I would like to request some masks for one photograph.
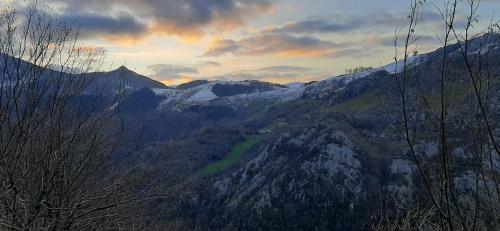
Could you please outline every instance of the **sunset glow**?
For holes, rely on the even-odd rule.
[[[71,23],[80,29],[80,39],[86,46],[107,50],[103,69],[111,70],[123,65],[137,72],[167,84],[177,84],[197,79],[243,79],[247,78],[284,83],[291,81],[304,81],[317,80],[343,73],[345,69],[355,66],[380,66],[392,61],[394,54],[393,42],[396,28],[404,28],[408,7],[408,1],[381,0],[377,1],[366,0],[360,1],[320,0],[307,1],[295,0],[255,0],[165,1],[71,0],[49,0],[44,8],[57,20]],[[422,38],[417,49],[422,53],[440,47],[439,35],[444,31],[440,24],[442,19],[431,9],[426,9],[425,20],[421,22],[418,33]],[[286,66],[308,69],[304,71],[277,72],[262,74],[255,70],[278,66]],[[489,18],[500,5],[498,1],[488,0],[482,5],[484,18]],[[20,1],[4,1],[4,7],[13,6],[19,9],[27,7],[27,3]],[[159,65],[185,68],[152,68]]]

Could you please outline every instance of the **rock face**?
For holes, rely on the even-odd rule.
[[[362,165],[355,147],[349,138],[343,132],[332,130],[321,130],[312,128],[298,134],[283,133],[276,142],[261,149],[256,157],[231,175],[222,178],[214,183],[215,194],[220,200],[214,207],[226,207],[231,223],[239,224],[246,229],[271,229],[278,226],[285,228],[301,227],[305,229],[322,226],[331,229],[360,227],[355,224],[354,219],[365,199],[364,184],[361,171]],[[347,221],[340,226],[340,220]],[[317,214],[321,214],[322,219],[318,219]],[[290,222],[283,224],[283,219]]]

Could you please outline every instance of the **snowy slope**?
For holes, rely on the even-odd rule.
[[[385,70],[390,73],[394,74],[402,72],[404,68],[404,60],[400,60],[392,63],[377,69],[378,70]],[[414,56],[407,59],[406,64],[407,68],[411,68],[424,62],[427,60],[427,55],[416,55],[418,56]]]
[[[245,94],[229,97],[228,99],[234,102],[241,100],[251,101],[252,100],[274,100],[282,102],[290,101],[301,97],[305,90],[305,85],[299,86],[295,85],[292,87],[282,88],[270,91],[262,92],[258,92],[249,94]]]
[[[213,84],[207,84],[200,86],[193,89],[195,91],[193,95],[189,97],[186,101],[189,102],[206,102],[217,98],[217,97],[213,92],[212,90]]]
[[[336,76],[308,85],[299,82],[291,83],[281,87],[275,87],[270,90],[263,91],[257,90],[253,92],[222,96],[214,91],[214,86],[218,85],[247,86],[261,82],[243,81],[209,81],[198,86],[186,89],[156,89],[154,90],[157,95],[165,97],[165,100],[159,104],[163,107],[185,105],[207,104],[214,100],[221,99],[225,99],[234,104],[245,104],[253,100],[263,100],[288,101],[296,99],[304,95],[303,93],[321,95],[327,93],[334,93],[342,89],[347,85],[354,81],[372,76],[375,72],[386,71],[392,74],[400,73],[404,67],[404,61],[400,60],[381,67],[366,71],[345,75]],[[407,68],[411,68],[416,66],[425,62],[430,58],[429,54],[424,54],[411,57],[407,59],[406,64]]]
[[[249,86],[253,83],[249,81],[211,81],[193,88],[179,90],[177,89],[153,89],[154,93],[159,96],[164,97],[164,99],[160,104],[160,108],[174,108],[189,105],[194,105],[207,104],[216,99],[226,99],[234,104],[245,103],[254,100],[264,100],[269,99],[283,101],[287,101],[295,99],[301,96],[305,89],[305,84],[301,83],[293,83],[283,87],[274,87],[270,90],[262,91],[256,90],[254,92],[223,97],[219,97],[214,93],[213,89],[216,85],[221,86],[228,85],[233,86],[237,85],[242,86]]]

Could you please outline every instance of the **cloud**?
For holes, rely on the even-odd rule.
[[[399,13],[386,13],[382,12],[378,14],[346,16],[329,19],[321,18],[311,18],[306,20],[295,22],[291,22],[284,25],[271,27],[260,31],[248,37],[239,40],[225,39],[215,40],[207,49],[202,56],[209,57],[216,57],[231,54],[235,56],[248,56],[269,55],[285,57],[325,57],[329,58],[344,57],[356,58],[361,57],[374,56],[376,51],[375,45],[380,45],[386,47],[393,44],[392,37],[387,36],[388,27],[392,30],[406,23],[405,14]],[[420,14],[420,23],[429,25],[433,25],[442,20],[440,14],[430,11],[422,11]],[[310,35],[316,33],[335,33],[337,32],[344,38],[344,42],[337,42],[321,39],[315,35]],[[418,42],[428,45],[435,45],[435,40],[427,36],[423,36],[418,39]],[[362,30],[372,28],[375,30],[383,30],[380,32],[371,32]],[[356,31],[362,31],[362,34],[352,35]],[[354,36],[353,38],[345,40],[346,36]]]
[[[151,65],[146,68],[151,72],[151,77],[159,81],[169,81],[181,79],[188,77],[190,77],[188,75],[198,74],[198,70],[194,68],[189,67],[179,66],[164,64],[154,64],[156,65]]]
[[[83,38],[98,37],[110,40],[122,38],[133,40],[138,39],[144,36],[148,29],[146,24],[139,21],[135,18],[126,14],[120,14],[116,16],[104,16],[93,14],[75,14],[73,15],[62,15],[55,20],[59,21],[66,22],[79,27],[80,34]]]
[[[200,64],[203,66],[208,66],[217,67],[221,66],[221,64],[217,62],[211,61],[207,61]]]
[[[237,41],[232,40],[228,39],[224,39],[222,40],[217,40],[213,42],[209,48],[209,50],[204,53],[203,56],[221,56],[227,53],[232,53],[237,51],[241,48]]]
[[[431,45],[435,46],[440,44],[439,39],[435,37],[426,35],[415,35],[411,37],[409,42],[411,46],[415,45],[419,46],[424,45]],[[394,47],[395,43],[395,37],[393,36],[375,36],[370,39],[370,43],[374,45],[376,45],[388,47]],[[405,41],[403,37],[399,37],[397,41],[397,47],[401,47],[404,46]]]
[[[297,22],[291,22],[284,25],[280,27],[274,27],[267,29],[262,32],[267,33],[326,33],[344,31],[351,30],[360,25],[354,22],[346,23],[340,23],[327,20],[323,19],[310,19],[306,20]]]
[[[375,14],[365,15],[334,16],[330,18],[310,18],[305,20],[292,22],[287,23],[281,26],[274,26],[261,31],[261,33],[327,33],[344,32],[357,31],[365,29],[395,28],[406,23],[406,14],[395,14],[380,12]],[[440,15],[434,12],[428,11],[424,11],[420,13],[421,23],[437,22],[441,19]]]
[[[107,36],[128,36],[134,33],[140,33],[144,35],[173,35],[191,38],[198,37],[210,32],[230,31],[245,24],[247,17],[262,14],[269,11],[275,4],[270,0],[144,0],[140,1],[135,0],[52,0],[57,7],[60,19],[72,19],[77,11],[77,19],[82,19],[81,24],[82,30],[86,32],[86,36],[94,36],[101,37],[105,34]],[[99,26],[98,22],[102,22],[104,26]],[[115,34],[116,30],[121,33]]]
[[[311,70],[310,68],[301,67],[293,66],[269,66],[271,67],[266,67],[258,69],[257,69],[258,71],[269,72],[291,72],[302,73]]]
[[[196,79],[219,80],[230,80],[234,81],[255,80],[265,81],[279,83],[302,82],[307,82],[325,78],[331,75],[330,73],[318,72],[316,70],[309,68],[297,66],[270,66],[261,68],[246,70],[242,70],[228,73],[221,75],[217,75],[200,78],[195,76],[199,74],[197,68],[164,64],[157,64],[146,67],[151,72],[150,76],[154,79],[169,85],[177,85],[183,83],[192,81]]]
[[[203,56],[220,56],[231,53],[231,54],[239,56],[270,55],[275,55],[289,57],[303,56],[310,57],[320,57],[335,56],[336,53],[339,46],[332,42],[319,39],[314,37],[306,36],[299,37],[285,34],[262,34],[260,35],[254,36],[242,39],[238,41],[228,39],[218,40],[214,41]]]
[[[256,80],[272,82],[279,83],[302,82],[307,82],[315,80],[323,79],[331,75],[330,73],[321,72],[317,72],[316,70],[308,68],[295,66],[271,66],[257,69],[245,70],[238,71],[229,73],[222,75],[208,77],[207,79],[216,80],[230,80],[235,81],[252,80]]]

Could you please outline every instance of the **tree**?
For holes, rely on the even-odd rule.
[[[372,67],[368,67],[358,66],[360,67],[351,68],[347,68],[345,71],[347,75],[348,73],[348,75],[357,73],[364,72],[372,70],[374,70],[374,68]]]
[[[130,207],[145,197],[144,192],[136,189],[125,172],[112,167],[111,155],[120,143],[121,131],[120,126],[109,126],[120,122],[113,117],[113,110],[93,110],[92,106],[111,109],[112,102],[108,107],[97,101],[83,104],[82,94],[92,79],[90,72],[99,68],[103,55],[101,50],[78,45],[78,32],[70,25],[54,20],[47,11],[42,11],[35,1],[23,15],[11,8],[2,11],[0,15],[0,144],[0,230],[96,230],[121,229],[124,224],[133,221],[128,213]]]
[[[500,193],[498,181],[498,167],[493,160],[500,157],[499,144],[495,133],[495,124],[492,120],[493,115],[491,95],[494,90],[492,84],[493,78],[499,73],[494,70],[499,64],[495,61],[497,53],[489,53],[488,43],[474,44],[474,51],[470,47],[473,39],[479,38],[498,44],[497,23],[492,22],[483,30],[473,30],[473,26],[479,26],[478,12],[480,1],[474,0],[446,0],[442,7],[435,2],[429,3],[424,0],[411,0],[411,12],[408,18],[409,23],[403,42],[402,72],[395,75],[401,98],[401,109],[403,116],[403,131],[409,151],[416,165],[426,193],[418,202],[429,207],[416,206],[415,210],[425,210],[422,214],[429,214],[425,211],[433,211],[434,217],[426,216],[428,226],[443,230],[496,229],[500,228]],[[418,41],[416,33],[421,9],[427,4],[431,4],[442,18],[443,26],[441,57],[437,82],[439,86],[435,89],[418,82],[418,71],[411,68],[410,62],[411,48]],[[433,126],[436,130],[426,130],[426,136],[435,138],[439,144],[439,158],[430,161],[423,157],[416,147],[417,140],[416,135],[418,131],[413,124],[425,124]],[[460,145],[472,153],[472,157],[460,167],[460,157],[452,154],[453,142],[457,134],[468,134]],[[467,192],[459,191],[456,181],[463,172],[458,169],[467,169],[473,182],[471,190]],[[425,106],[426,119],[420,122],[415,114],[415,107]],[[457,27],[458,12],[467,12],[464,28]],[[466,116],[459,119],[469,122],[464,127],[457,126],[453,121],[459,113]],[[466,101],[457,100],[456,91],[465,92]],[[454,41],[458,55],[452,56],[449,52]],[[395,48],[398,43],[396,37]],[[410,215],[416,212],[410,211]],[[395,61],[397,62],[397,51]]]

